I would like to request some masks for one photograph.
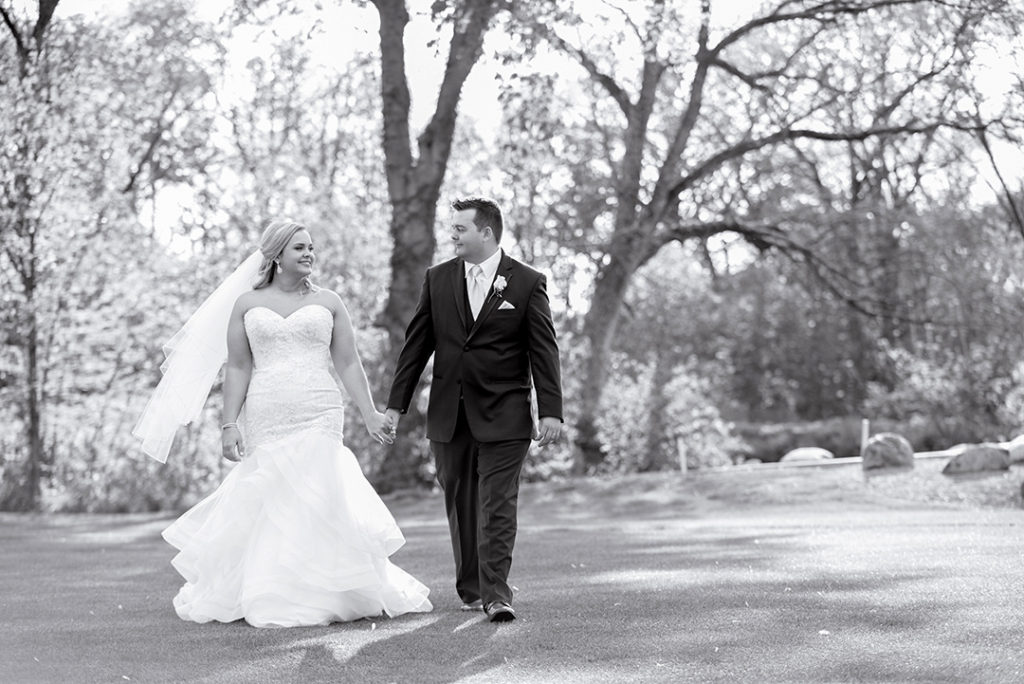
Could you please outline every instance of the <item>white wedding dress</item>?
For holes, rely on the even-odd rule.
[[[343,404],[341,392],[329,368],[333,317],[326,307],[312,303],[284,318],[266,307],[251,308],[243,320],[253,355],[253,369],[244,407],[243,433],[246,441],[246,455],[215,492],[180,517],[163,532],[164,538],[179,551],[171,563],[187,581],[173,601],[180,618],[197,622],[245,620],[256,627],[318,625],[386,614],[390,616],[432,610],[427,588],[388,559],[406,541],[391,514],[365,478],[353,453],[343,443]]]

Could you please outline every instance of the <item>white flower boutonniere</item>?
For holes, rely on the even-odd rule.
[[[495,279],[493,285],[494,291],[498,297],[501,297],[504,291],[507,286],[507,281],[504,276],[498,275]]]

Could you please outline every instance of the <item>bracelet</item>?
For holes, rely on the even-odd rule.
[[[221,430],[224,430],[231,427],[238,428],[238,424],[234,422],[230,423],[227,423],[221,426]]]

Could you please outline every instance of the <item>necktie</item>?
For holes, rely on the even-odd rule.
[[[484,280],[484,274],[482,268],[479,264],[475,264],[469,269],[468,289],[468,293],[471,310],[473,318],[477,318],[484,302],[486,291],[486,286]]]

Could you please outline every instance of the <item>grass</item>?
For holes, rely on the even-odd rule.
[[[257,630],[242,623],[197,625],[179,621],[169,603],[181,581],[168,564],[172,552],[158,535],[170,516],[0,516],[0,682],[624,682],[742,681],[753,682],[1011,682],[1024,680],[1024,518],[1020,506],[1021,471],[968,480],[949,481],[928,466],[909,473],[864,478],[857,468],[755,470],[682,476],[677,473],[553,482],[525,486],[513,578],[521,620],[500,627],[459,611],[452,587],[450,549],[439,495],[407,493],[387,499],[410,541],[394,559],[433,589],[434,613],[303,629]]]

